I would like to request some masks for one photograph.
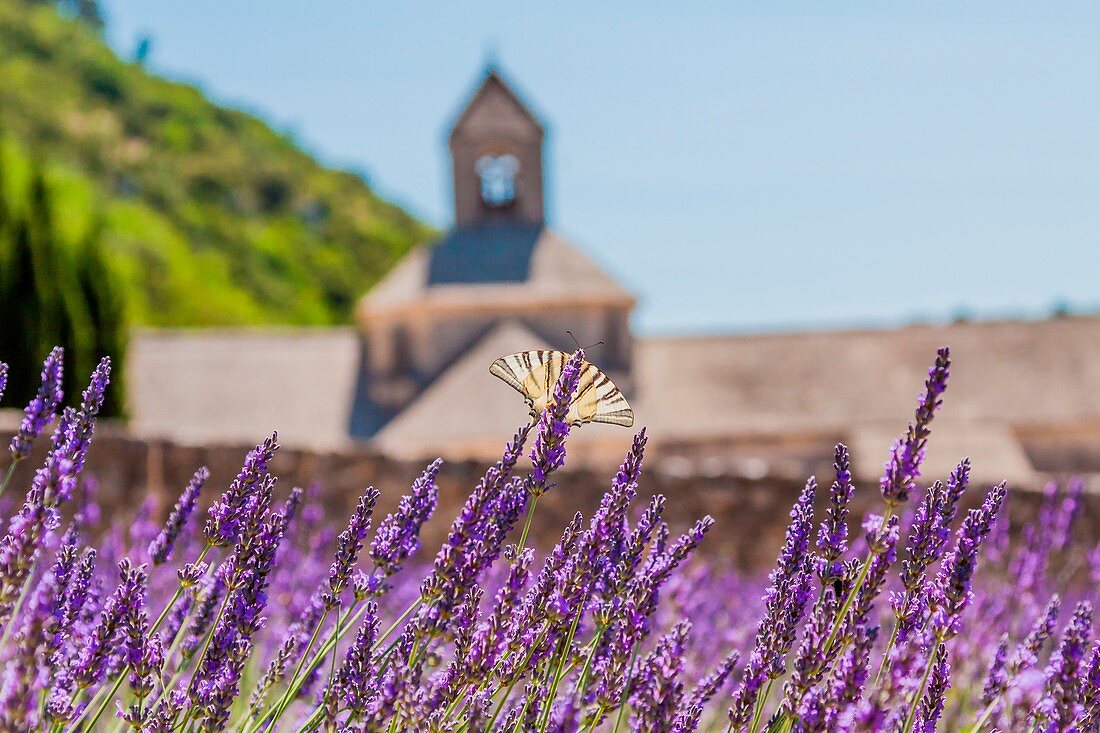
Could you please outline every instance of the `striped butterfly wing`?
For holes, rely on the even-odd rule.
[[[634,413],[626,399],[609,377],[592,364],[586,362],[582,371],[577,388],[567,419],[573,425],[594,422],[618,425],[625,427],[632,427],[634,422]]]
[[[531,409],[532,416],[537,416],[546,409],[553,389],[569,357],[565,352],[550,350],[531,350],[499,358],[489,368],[491,374],[501,379],[523,395]]]
[[[501,357],[490,366],[490,373],[504,381],[523,395],[530,406],[532,416],[537,416],[546,409],[555,385],[570,355],[564,352],[549,350],[534,350]],[[607,376],[591,363],[585,362],[567,419],[572,424],[577,425],[590,422],[599,422],[631,427],[634,421],[633,412],[624,396]]]

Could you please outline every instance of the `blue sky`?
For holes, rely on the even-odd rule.
[[[110,41],[126,56],[142,33],[153,36],[152,67],[168,76],[198,82],[219,101],[252,110],[329,162],[363,171],[380,191],[442,227],[449,223],[450,205],[443,130],[491,52],[549,124],[550,220],[639,294],[638,326],[648,333],[889,324],[957,316],[1044,315],[1058,302],[1090,310],[1100,298],[1100,4],[1018,2],[674,3],[354,3],[350,2],[106,0]]]

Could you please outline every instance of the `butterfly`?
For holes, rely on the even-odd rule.
[[[532,350],[501,357],[492,363],[488,372],[502,380],[522,394],[530,407],[532,417],[537,418],[546,408],[554,388],[570,355],[562,351],[546,350]],[[598,422],[631,427],[634,422],[634,413],[626,399],[610,379],[594,365],[584,361],[577,388],[567,416],[567,420],[571,425]]]

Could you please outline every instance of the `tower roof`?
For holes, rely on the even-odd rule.
[[[533,253],[545,227],[540,224],[505,220],[461,227],[450,231],[432,247],[427,277],[429,285],[468,283],[521,282],[528,280]]]
[[[490,97],[497,97],[505,101],[514,112],[529,121],[541,135],[545,130],[539,118],[532,109],[515,90],[514,86],[507,81],[501,71],[494,65],[488,65],[485,69],[480,81],[469,96],[449,129],[448,138],[453,141],[459,131],[467,125],[474,114]]]

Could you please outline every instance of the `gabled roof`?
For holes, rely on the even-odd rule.
[[[488,372],[489,365],[501,356],[531,349],[550,348],[548,344],[518,321],[508,320],[497,325],[453,364],[374,437],[374,444],[391,455],[419,458],[429,453],[455,458],[499,455],[499,450],[517,428],[529,421],[528,407],[522,396]],[[574,464],[585,461],[585,456],[610,454],[617,457],[629,446],[633,433],[620,427],[607,425],[587,425],[570,442]]]
[[[531,122],[541,133],[546,132],[539,118],[514,89],[513,85],[506,81],[502,73],[494,66],[488,66],[485,70],[481,80],[470,95],[449,129],[448,140],[453,139],[457,131],[464,125],[471,114],[485,96],[494,92],[500,92],[511,102],[517,112]]]
[[[521,300],[531,303],[595,302],[613,304],[634,304],[633,295],[575,246],[547,227],[524,229],[529,225],[497,223],[455,231],[437,246],[443,248],[437,260],[434,246],[415,249],[361,299],[359,309],[361,315],[399,310],[415,306],[503,305],[508,310]],[[478,237],[482,234],[488,235],[488,241]],[[488,243],[488,253],[481,249]]]
[[[427,278],[428,285],[471,283],[523,282],[528,279],[533,252],[545,225],[516,221],[489,222],[453,229],[432,247]]]

